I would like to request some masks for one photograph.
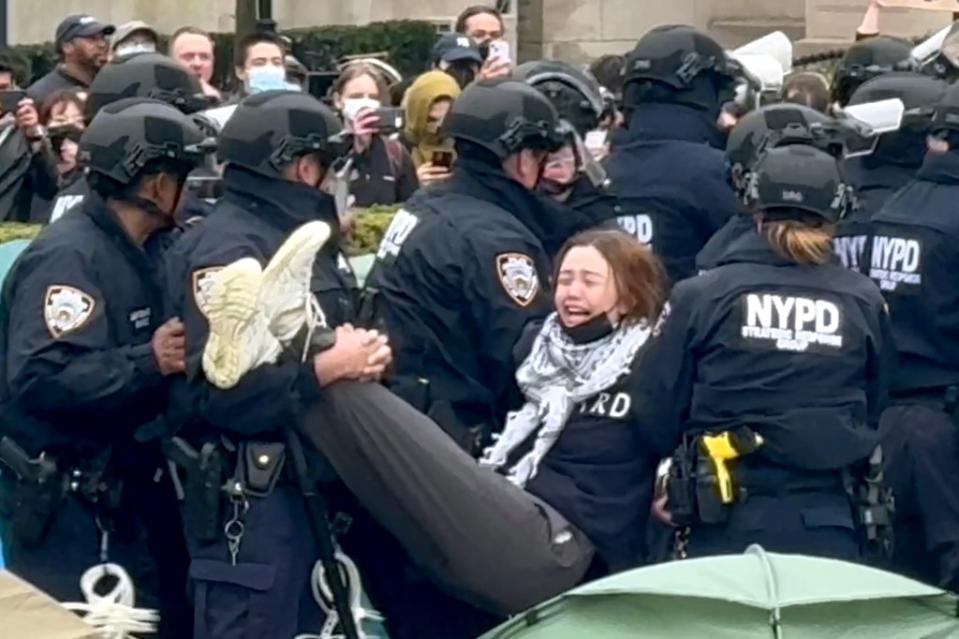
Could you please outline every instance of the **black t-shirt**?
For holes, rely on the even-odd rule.
[[[28,87],[27,92],[28,96],[34,100],[38,105],[49,96],[58,91],[75,88],[88,88],[88,84],[68,74],[59,65],[57,67]]]
[[[405,202],[419,187],[416,170],[408,152],[399,141],[382,138],[378,136],[373,138],[372,146],[364,154],[357,156],[350,177],[350,192],[355,198],[355,205],[364,208],[376,205],[387,205]]]

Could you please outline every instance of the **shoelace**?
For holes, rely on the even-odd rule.
[[[337,561],[345,571],[349,595],[349,603],[360,639],[385,639],[385,635],[381,637],[368,634],[363,628],[363,621],[381,622],[385,619],[377,611],[364,607],[361,579],[356,564],[346,555],[338,550],[335,556]],[[339,616],[334,606],[332,591],[326,579],[326,573],[321,561],[316,561],[311,576],[311,586],[314,599],[326,615],[326,620],[319,634],[299,634],[293,639],[345,639],[345,635],[335,632],[339,624]]]
[[[80,587],[87,603],[63,603],[66,609],[81,614],[82,620],[88,625],[100,631],[105,639],[126,639],[134,633],[143,634],[152,634],[156,632],[159,615],[155,610],[134,608],[134,585],[129,575],[119,564],[105,563],[90,568],[81,576]],[[112,590],[104,596],[97,595],[96,586],[101,580],[112,576],[117,582]]]

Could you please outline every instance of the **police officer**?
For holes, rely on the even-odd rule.
[[[752,231],[755,226],[754,216],[744,207],[754,166],[767,149],[794,144],[813,145],[836,154],[843,150],[834,137],[835,123],[833,119],[811,108],[796,104],[784,103],[765,106],[745,114],[729,134],[726,150],[727,180],[733,190],[740,205],[739,214],[735,215],[716,233],[709,240],[697,256],[696,261],[697,271],[701,272],[717,266],[725,252],[739,236]]]
[[[755,168],[750,201],[756,229],[738,239],[714,270],[676,285],[643,366],[640,418],[660,436],[678,445],[668,483],[669,507],[674,523],[682,527],[687,556],[740,553],[753,542],[773,551],[850,558],[859,557],[860,545],[844,472],[870,458],[877,446],[885,370],[879,363],[889,339],[888,321],[879,292],[868,279],[831,262],[831,230],[848,205],[835,158],[810,146],[793,145],[769,150]]]
[[[844,177],[856,190],[858,206],[839,226],[836,233],[836,253],[847,267],[858,270],[870,219],[895,193],[914,177],[925,157],[926,141],[934,108],[939,102],[947,86],[945,82],[914,72],[890,72],[869,80],[856,89],[849,102],[850,106],[894,98],[901,99],[906,109],[899,130],[881,135],[873,151],[868,155],[848,158],[841,164]]]
[[[80,576],[88,569],[107,560],[117,563],[132,575],[137,606],[160,609],[162,636],[189,637],[188,612],[183,596],[186,576],[186,555],[173,491],[157,444],[168,379],[184,370],[183,324],[176,318],[164,321],[160,281],[143,248],[150,236],[173,224],[187,173],[203,158],[197,147],[204,137],[182,113],[165,103],[144,99],[124,99],[104,108],[81,137],[80,150],[88,163],[91,193],[78,213],[44,230],[19,258],[4,285],[0,318],[0,357],[4,363],[0,393],[2,407],[0,455],[4,548],[9,568],[62,601],[81,601]]]
[[[142,97],[160,100],[174,106],[187,115],[207,107],[207,103],[197,79],[173,59],[158,53],[145,52],[130,55],[115,60],[100,70],[89,89],[85,109],[85,121],[87,126],[102,108],[122,98]],[[49,217],[50,222],[56,221],[68,211],[78,206],[89,193],[90,189],[87,179],[79,178],[60,191],[54,199]]]
[[[302,404],[318,397],[321,386],[342,378],[361,378],[371,355],[368,333],[338,326],[334,346],[301,362],[301,353],[253,369],[230,389],[217,388],[205,376],[201,363],[210,330],[205,302],[212,276],[240,258],[252,258],[265,267],[295,230],[310,222],[326,222],[332,234],[315,258],[313,287],[330,322],[349,321],[350,293],[339,269],[338,215],[332,166],[346,153],[350,141],[341,137],[341,126],[331,111],[310,95],[285,91],[268,91],[247,98],[238,107],[217,138],[219,159],[225,163],[224,194],[206,220],[186,232],[166,254],[171,312],[183,315],[187,346],[186,377],[177,380],[170,393],[170,420],[183,436],[172,443],[182,454],[175,456],[186,472],[185,530],[190,550],[196,613],[196,638],[291,637],[303,630],[316,630],[323,615],[310,597],[309,579],[317,552],[302,494],[283,471],[285,431],[293,426]],[[309,274],[290,272],[287,283],[309,282]],[[229,477],[233,488],[227,503],[220,489]],[[257,344],[234,344],[238,350],[256,350]],[[287,285],[277,283],[281,303]]]
[[[956,412],[959,401],[959,345],[957,338],[959,292],[953,284],[959,263],[959,220],[954,213],[959,185],[959,87],[952,86],[935,110],[928,153],[914,180],[893,196],[872,219],[862,268],[878,284],[889,307],[900,361],[891,388],[893,404],[883,415],[881,423],[889,483],[896,496],[897,537],[893,568],[920,579],[952,589],[959,587],[959,499],[955,478],[959,472],[959,450],[956,435]]]
[[[916,63],[911,56],[911,45],[903,39],[879,35],[857,42],[848,49],[836,66],[831,87],[831,97],[834,108],[846,106],[857,88],[869,80],[885,73],[896,71],[910,71],[915,69]]]
[[[541,92],[555,107],[560,118],[570,127],[566,144],[549,158],[539,189],[542,193],[589,217],[596,226],[615,226],[615,220],[621,212],[618,200],[604,171],[585,142],[593,135],[605,144],[605,132],[599,130],[600,122],[610,114],[597,82],[590,76],[565,63],[545,60],[523,63],[513,71],[513,78],[526,82]]]
[[[625,212],[619,219],[622,227],[652,247],[663,262],[669,277],[674,283],[695,273],[695,257],[710,237],[737,212],[737,205],[725,178],[722,150],[725,141],[717,126],[722,106],[733,99],[736,72],[721,46],[707,36],[686,25],[655,28],[645,35],[627,57],[625,71],[624,108],[626,112],[626,129],[613,135],[612,152],[607,168]]]
[[[445,123],[446,134],[454,138],[458,158],[449,184],[435,191],[424,191],[415,209],[402,209],[392,222],[379,249],[366,294],[389,335],[395,354],[395,373],[390,387],[415,407],[434,418],[466,450],[478,454],[490,432],[499,428],[512,399],[512,350],[526,323],[549,312],[548,295],[551,247],[561,245],[567,222],[534,193],[548,156],[565,142],[554,107],[538,92],[524,83],[509,80],[480,82],[470,86],[455,103]]]

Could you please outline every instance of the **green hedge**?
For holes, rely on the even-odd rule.
[[[292,53],[311,70],[329,70],[331,64],[344,55],[367,53],[388,52],[389,62],[405,75],[416,74],[430,68],[432,48],[438,36],[430,23],[417,21],[389,21],[360,26],[329,26],[285,31],[281,33],[292,40]],[[14,46],[11,50],[23,61],[19,79],[25,84],[48,73],[56,65],[56,56],[52,43]],[[233,34],[214,34],[216,59],[215,85],[229,88],[233,81]],[[165,47],[165,36],[161,44]]]
[[[347,245],[347,252],[351,255],[361,255],[375,252],[398,206],[382,206],[365,209],[356,209],[357,223],[351,242]],[[0,223],[0,244],[9,241],[19,239],[33,239],[39,232],[42,226],[18,223]]]

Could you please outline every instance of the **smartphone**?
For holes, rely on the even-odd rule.
[[[403,129],[405,121],[405,114],[403,108],[395,107],[386,107],[375,110],[379,120],[378,131],[382,134],[390,134],[395,133]]]
[[[18,89],[14,89],[10,90],[0,90],[0,110],[4,113],[12,113],[16,111],[20,102],[27,97],[26,91]]]
[[[452,165],[453,159],[453,152],[435,151],[434,150],[431,161],[432,165],[449,169]]]
[[[504,61],[511,61],[511,54],[510,43],[505,40],[495,40],[490,43],[489,48],[489,58]]]

